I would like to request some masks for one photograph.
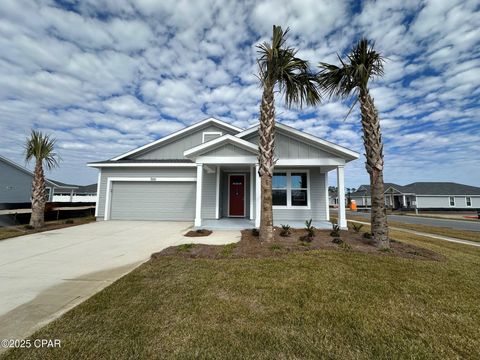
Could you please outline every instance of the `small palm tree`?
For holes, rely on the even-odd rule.
[[[259,77],[263,91],[260,109],[259,144],[259,175],[261,179],[261,211],[260,240],[269,242],[273,240],[272,182],[273,170],[275,163],[275,115],[274,92],[277,91],[284,95],[286,105],[290,107],[293,103],[302,107],[304,103],[308,105],[314,105],[320,102],[320,94],[317,89],[315,75],[310,72],[308,62],[296,57],[297,50],[285,45],[287,37],[288,29],[283,31],[281,27],[274,25],[271,43],[265,42],[257,46],[259,55],[258,61],[259,69]]]
[[[30,137],[26,138],[25,151],[25,158],[27,162],[35,158],[34,178],[32,184],[32,212],[29,225],[35,228],[40,228],[44,226],[45,194],[45,178],[43,168],[44,164],[48,170],[58,166],[58,156],[54,151],[56,140],[47,135],[45,135],[38,131],[32,130]]]
[[[383,76],[383,67],[384,59],[381,54],[374,50],[374,45],[365,39],[361,39],[343,61],[339,56],[340,66],[320,62],[319,84],[325,93],[332,97],[345,99],[353,95],[357,97],[351,108],[359,101],[360,105],[366,161],[366,169],[370,176],[371,190],[371,232],[379,247],[383,249],[390,248],[387,219],[385,210],[383,173],[384,163],[383,147],[378,113],[373,100],[369,93],[368,82],[373,78]]]

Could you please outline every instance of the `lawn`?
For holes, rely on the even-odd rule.
[[[388,224],[393,227],[408,229],[416,231],[423,232],[461,239],[473,241],[480,242],[480,232],[464,230],[455,229],[444,227],[432,226],[417,224],[409,224],[401,222],[391,221],[389,219]],[[369,222],[369,219],[364,217],[358,216],[353,216],[349,215],[347,220],[354,220],[364,222]]]
[[[63,220],[58,220],[45,222],[45,226],[41,229],[36,230],[31,228],[27,225],[10,226],[4,227],[0,227],[0,240],[2,240],[14,237],[35,233],[63,228],[73,226],[84,224],[95,221],[95,217],[91,216],[87,216],[85,217],[74,218]]]
[[[414,235],[392,231],[392,237],[410,244],[427,248],[445,256],[441,261],[408,259],[382,254],[370,254],[336,250],[316,250],[259,259],[246,258],[220,259],[191,259],[184,256],[163,256],[151,260],[33,335],[32,339],[61,339],[62,347],[55,349],[17,349],[6,354],[6,359],[115,359],[134,358],[275,359],[312,358],[346,359],[399,358],[411,359],[480,358],[480,250],[473,247],[426,239]]]

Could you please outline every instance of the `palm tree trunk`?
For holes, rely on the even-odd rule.
[[[275,114],[273,86],[264,85],[260,110],[259,143],[259,175],[261,179],[261,209],[260,234],[260,240],[270,242],[274,240],[273,225],[272,192],[272,183],[273,169],[275,161],[274,156],[275,144]]]
[[[368,91],[362,91],[359,98],[361,108],[363,135],[366,159],[366,169],[370,176],[371,196],[371,228],[372,236],[380,249],[386,249],[390,248],[388,233],[388,226],[385,206],[383,172],[384,164],[383,147],[378,113],[375,107],[374,102]]]
[[[30,221],[30,225],[36,229],[44,226],[45,195],[45,182],[42,164],[41,160],[37,160],[35,165],[34,178],[32,184],[32,211]]]

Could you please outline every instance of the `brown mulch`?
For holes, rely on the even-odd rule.
[[[271,243],[261,243],[258,237],[253,235],[251,230],[243,230],[241,240],[237,243],[221,246],[214,245],[192,244],[187,248],[177,247],[170,247],[152,255],[152,259],[164,256],[179,256],[189,258],[219,259],[226,258],[260,258],[277,256],[294,252],[304,252],[314,250],[329,250],[373,254],[383,256],[392,256],[410,259],[415,259],[441,261],[445,257],[430,250],[401,242],[391,240],[391,251],[379,251],[372,240],[364,238],[362,233],[357,233],[351,230],[344,230],[340,231],[340,237],[346,245],[340,245],[332,242],[333,238],[330,234],[330,230],[315,230],[315,235],[310,243],[299,240],[307,233],[304,229],[292,229],[289,237],[283,237],[279,235],[281,229],[275,227],[275,241]]]
[[[183,235],[189,237],[198,237],[209,236],[212,232],[211,230],[201,229],[197,230],[192,230]]]

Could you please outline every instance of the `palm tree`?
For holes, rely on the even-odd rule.
[[[383,172],[384,162],[383,147],[378,112],[370,95],[368,86],[369,80],[383,76],[383,67],[384,59],[381,54],[374,50],[374,44],[365,39],[361,39],[343,61],[339,56],[340,66],[320,62],[320,72],[318,76],[319,84],[325,93],[331,97],[335,97],[343,99],[348,98],[353,94],[356,98],[351,108],[358,102],[360,103],[361,119],[366,160],[366,169],[370,176],[371,192],[371,232],[379,248],[385,249],[390,247],[387,220],[385,209]]]
[[[44,223],[45,197],[45,178],[43,168],[44,164],[49,170],[59,165],[58,164],[58,156],[54,151],[56,140],[47,135],[45,135],[38,131],[32,129],[30,137],[26,138],[25,149],[25,158],[27,163],[33,158],[35,158],[34,178],[32,184],[32,212],[29,225],[37,229],[43,227]]]
[[[274,25],[271,43],[265,42],[257,46],[259,55],[258,61],[259,69],[259,77],[263,90],[260,111],[259,142],[259,175],[261,179],[261,211],[260,240],[269,242],[273,240],[272,183],[273,170],[275,163],[275,115],[274,92],[277,91],[283,95],[288,108],[297,103],[301,108],[305,102],[308,106],[320,103],[320,94],[317,88],[315,75],[310,72],[308,62],[296,57],[297,50],[285,45],[289,29],[283,31],[281,27]]]

